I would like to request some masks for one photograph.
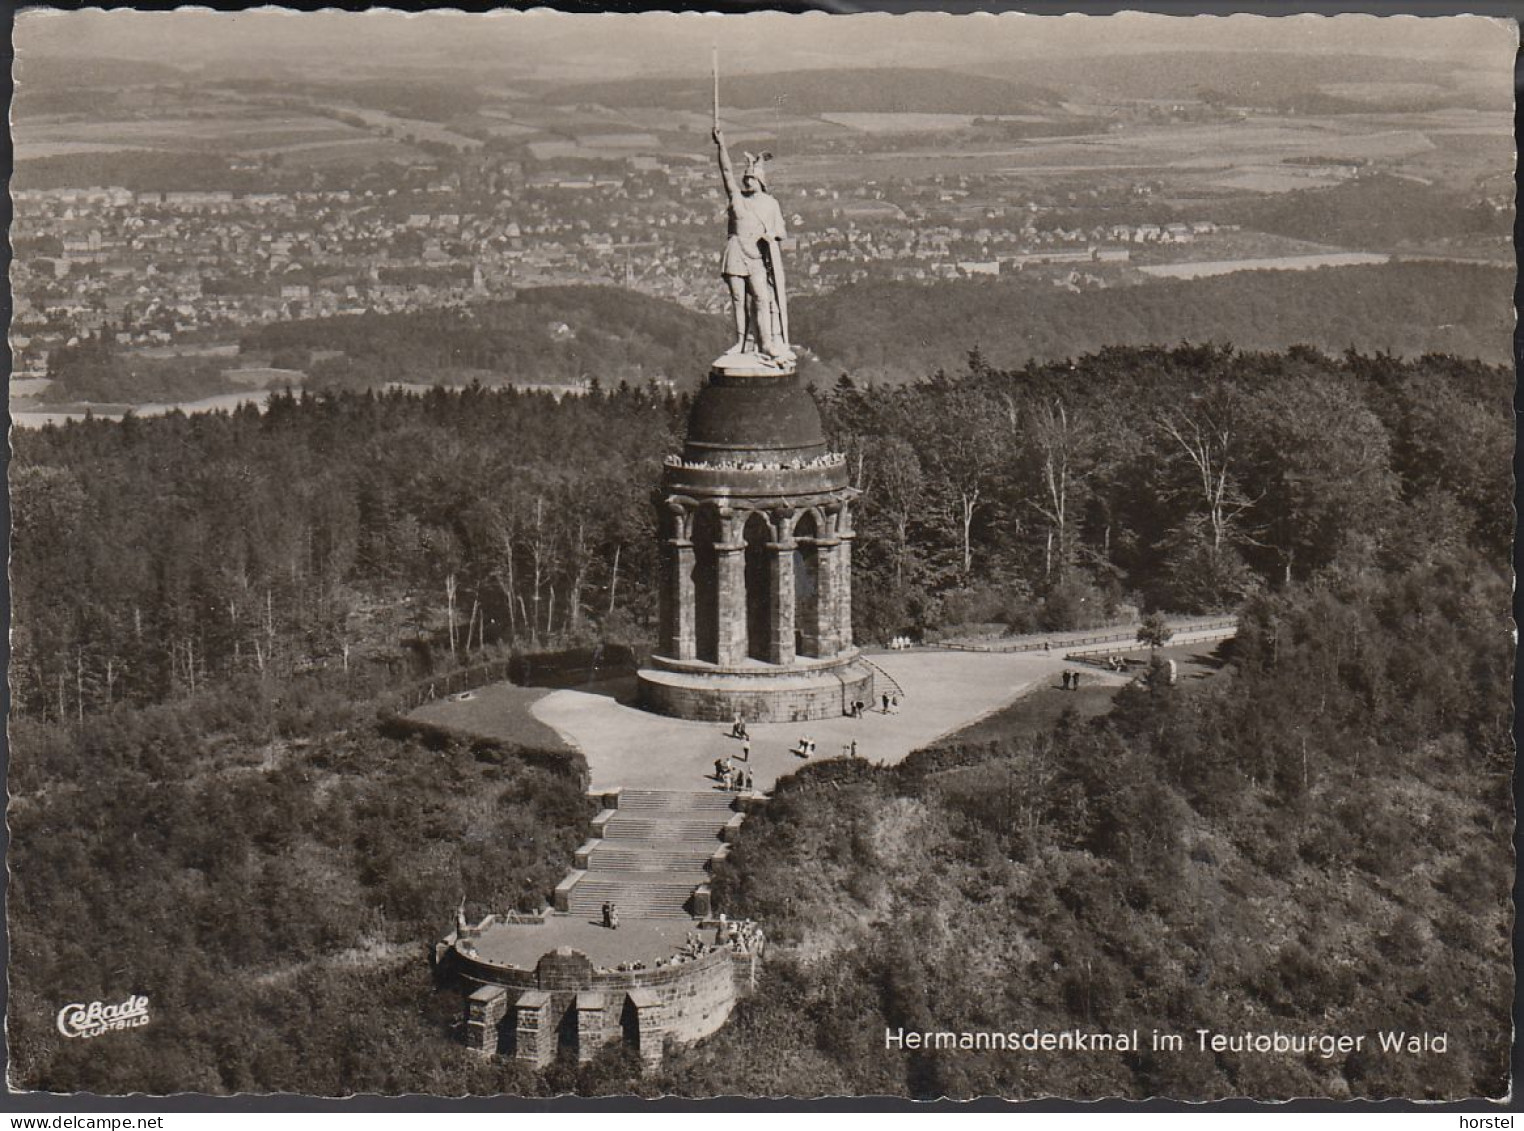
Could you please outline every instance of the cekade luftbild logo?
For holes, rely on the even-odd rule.
[[[60,1033],[67,1038],[89,1038],[99,1036],[109,1031],[141,1027],[149,1023],[148,997],[133,995],[118,1004],[106,1004],[98,1000],[87,1004],[74,1003],[65,1006],[58,1012],[56,1023]]]

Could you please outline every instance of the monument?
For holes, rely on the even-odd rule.
[[[717,120],[713,134],[728,202],[729,229],[721,270],[732,300],[737,342],[716,360],[691,410],[683,452],[668,457],[657,496],[661,566],[659,639],[649,668],[638,673],[642,704],[649,710],[685,718],[718,721],[789,721],[837,717],[873,700],[873,673],[853,645],[851,599],[852,504],[859,492],[848,483],[846,457],[828,450],[817,406],[800,382],[788,336],[787,301],[781,246],[786,237],[781,210],[766,190],[764,156],[751,156],[738,182]]]
[[[795,361],[788,344],[787,299],[781,244],[788,237],[780,206],[766,190],[764,166],[771,154],[745,154],[748,163],[738,183],[735,177],[722,130],[717,123],[712,133],[718,153],[720,171],[727,198],[728,236],[720,271],[730,291],[737,340],[725,356],[754,351],[780,368]]]

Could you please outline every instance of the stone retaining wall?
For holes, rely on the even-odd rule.
[[[870,704],[874,701],[874,675],[866,666],[856,664],[811,679],[799,678],[749,679],[743,676],[685,677],[649,669],[638,674],[641,705],[647,710],[684,719],[713,722],[730,722],[738,715],[751,723],[792,722],[843,717],[855,700]]]
[[[455,952],[455,960],[465,988],[466,1044],[484,1055],[503,1053],[545,1067],[563,1045],[574,1048],[579,1061],[590,1059],[601,1046],[624,1039],[634,1045],[647,1065],[659,1064],[666,1039],[687,1043],[712,1034],[726,1022],[737,999],[754,987],[759,972],[760,956],[721,947],[680,965],[634,971],[598,971],[582,952],[564,948],[543,955],[535,970],[499,966]]]

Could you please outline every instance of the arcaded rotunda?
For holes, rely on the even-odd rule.
[[[873,675],[853,645],[851,606],[852,503],[858,492],[849,486],[845,457],[828,451],[818,410],[793,367],[763,364],[753,353],[718,358],[693,406],[682,455],[668,457],[658,496],[661,559],[660,636],[650,667],[639,674],[642,704],[650,710],[690,719],[759,722],[835,718],[873,699]]]

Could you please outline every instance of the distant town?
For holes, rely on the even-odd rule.
[[[46,378],[51,349],[108,328],[118,345],[151,348],[237,335],[245,327],[288,319],[435,308],[503,295],[524,287],[576,283],[616,284],[704,311],[719,311],[722,295],[714,280],[722,196],[710,164],[640,155],[607,172],[526,169],[523,163],[472,158],[396,170],[395,183],[380,187],[254,192],[223,190],[136,192],[120,187],[20,189],[12,238],[24,251],[13,266],[15,377]],[[938,176],[929,181],[864,182],[845,188],[791,184],[781,193],[792,232],[809,249],[790,284],[803,295],[871,279],[917,280],[997,275],[1053,266],[1052,284],[1072,289],[1106,287],[1140,247],[1186,245],[1220,232],[1211,219],[1172,223],[1120,222],[1083,226],[1048,218],[1073,200],[1012,200],[998,177]],[[1153,188],[1142,182],[1129,191],[1145,202]]]
[[[447,83],[293,83],[96,61],[95,86],[60,83],[58,71],[22,57],[13,202],[13,406],[81,408],[142,399],[96,382],[87,394],[50,385],[61,349],[89,341],[131,358],[236,357],[220,387],[300,383],[310,357],[285,368],[249,345],[262,326],[348,315],[410,314],[509,299],[528,289],[570,285],[611,285],[701,313],[720,314],[727,300],[717,278],[725,209],[703,96],[672,79],[651,86],[520,89],[458,77]],[[1009,281],[1012,300],[1258,270],[1371,265],[1409,257],[1509,266],[1512,181],[1501,137],[1506,115],[1439,72],[1399,110],[1384,105],[1390,80],[1409,74],[1392,61],[1362,61],[1365,83],[1335,83],[1343,73],[1305,58],[1287,88],[1241,75],[1241,57],[1195,58],[1210,85],[1162,98],[1158,82],[1091,65],[1085,94],[943,71],[895,70],[737,78],[721,118],[734,148],[776,149],[769,174],[791,236],[785,248],[789,293],[808,300],[856,284]]]

